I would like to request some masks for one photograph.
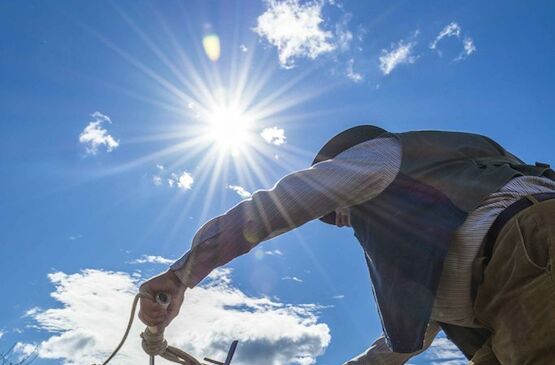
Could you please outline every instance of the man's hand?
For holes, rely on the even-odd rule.
[[[171,300],[169,305],[166,309],[155,301],[144,297],[140,299],[140,304],[139,319],[148,326],[154,326],[160,328],[166,328],[172,320],[177,316],[184,299],[184,293],[186,288],[172,270],[166,272],[150,279],[141,285],[139,292],[149,294],[154,298],[159,293],[164,293],[171,296]]]

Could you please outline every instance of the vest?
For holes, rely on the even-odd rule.
[[[422,349],[425,332],[429,321],[445,258],[455,232],[484,197],[498,190],[514,177],[524,175],[540,176],[547,175],[553,178],[555,174],[547,165],[533,166],[527,165],[489,138],[474,134],[452,132],[421,131],[385,135],[398,137],[402,150],[400,171],[392,183],[377,197],[351,208],[351,222],[356,237],[363,248],[372,283],[374,295],[387,343],[394,352],[409,353]]]

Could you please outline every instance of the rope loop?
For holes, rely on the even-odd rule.
[[[168,346],[167,342],[164,338],[164,333],[162,330],[154,333],[147,327],[143,333],[141,333],[142,343],[143,350],[150,356],[160,356],[169,361],[184,365],[203,365],[192,356],[185,352],[172,346]],[[119,344],[106,361],[101,364],[91,364],[94,365],[105,365],[109,363],[119,351],[125,342],[132,327],[138,303],[141,298],[155,299],[150,294],[142,292],[136,295],[133,301],[130,317],[124,334]]]
[[[168,347],[168,344],[164,337],[164,331],[159,331],[154,333],[147,327],[144,332],[140,335],[142,339],[142,347],[145,352],[149,355],[154,356],[160,355],[164,353]]]

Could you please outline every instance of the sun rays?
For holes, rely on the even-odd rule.
[[[167,171],[189,171],[195,180],[193,189],[179,192],[161,215],[169,214],[183,195],[187,195],[186,203],[175,224],[176,228],[190,215],[190,209],[198,197],[203,199],[203,210],[194,214],[200,221],[208,218],[216,196],[220,196],[229,183],[246,185],[252,188],[268,188],[275,184],[275,171],[289,171],[306,163],[309,152],[285,143],[278,146],[268,143],[260,134],[266,128],[288,128],[303,118],[293,112],[297,106],[329,90],[332,86],[307,91],[301,84],[315,69],[308,67],[295,77],[284,80],[274,77],[280,70],[275,60],[268,59],[268,53],[257,50],[256,36],[251,35],[250,41],[241,36],[239,31],[221,35],[211,27],[208,32],[206,26],[189,20],[183,21],[184,29],[170,28],[162,15],[156,9],[152,9],[152,25],[144,28],[120,7],[114,5],[136,40],[143,44],[144,50],[150,52],[150,57],[138,57],[125,46],[103,36],[98,30],[84,27],[156,87],[150,88],[126,88],[119,85],[110,85],[117,90],[125,90],[126,94],[163,110],[174,117],[171,121],[158,124],[157,130],[151,130],[146,134],[123,140],[121,144],[133,147],[155,145],[161,148],[103,171],[101,175],[122,173],[131,169],[148,169],[159,163],[165,164]]]

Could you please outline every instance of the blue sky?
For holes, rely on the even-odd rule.
[[[120,336],[131,294],[137,282],[166,268],[168,260],[177,259],[189,246],[196,229],[209,217],[223,213],[251,191],[272,186],[284,174],[307,166],[321,145],[337,132],[356,124],[373,123],[392,131],[431,129],[468,131],[489,135],[525,161],[555,163],[552,149],[555,51],[552,2],[470,1],[466,2],[348,1],[297,2],[298,1],[163,1],[77,2],[5,1],[0,4],[0,111],[2,178],[0,182],[0,291],[6,294],[0,304],[0,351],[17,342],[20,353],[39,345],[39,364],[69,363],[75,356],[98,361]],[[183,307],[184,317],[169,340],[201,355],[216,354],[222,349],[212,338],[253,337],[238,358],[238,365],[261,354],[278,364],[339,364],[364,350],[381,331],[361,250],[350,231],[313,222],[260,246],[254,252],[238,259],[203,285]],[[463,363],[457,355],[438,351],[410,362],[416,364]],[[129,359],[144,359],[134,339],[128,349]],[[290,351],[279,350],[277,338],[286,342]],[[196,310],[206,307],[210,313],[205,319]],[[194,337],[197,327],[207,338]],[[237,123],[229,130],[227,117]],[[251,126],[239,134],[242,123]]]

